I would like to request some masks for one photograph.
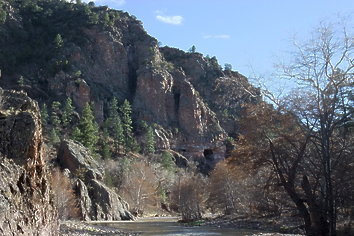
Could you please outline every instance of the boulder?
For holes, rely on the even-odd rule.
[[[169,152],[173,155],[175,164],[180,168],[184,168],[188,167],[189,163],[188,159],[179,153],[172,150],[169,150]]]
[[[77,142],[70,140],[63,140],[60,145],[58,153],[58,161],[62,169],[69,169],[71,173],[71,176],[74,180],[74,189],[77,196],[79,210],[82,220],[133,220],[134,216],[128,211],[129,207],[125,201],[112,190],[104,184],[102,183],[103,177],[103,171],[97,162],[92,157],[89,150]]]
[[[66,92],[67,97],[72,97],[74,105],[81,111],[82,111],[85,105],[90,102],[90,88],[84,79],[76,79],[75,81],[71,81],[67,83]]]
[[[135,217],[128,211],[129,205],[124,201],[112,190],[102,183],[94,179],[90,183],[90,187],[91,197],[93,204],[94,212],[94,216],[96,220],[131,220]]]
[[[1,235],[37,235],[50,236],[58,235],[58,221],[57,212],[54,205],[47,176],[47,171],[43,159],[42,146],[41,123],[38,105],[23,92],[11,91],[0,89],[0,197],[0,229]]]
[[[88,221],[94,218],[93,215],[93,211],[92,202],[88,192],[88,190],[85,184],[82,180],[78,179],[77,179],[75,183],[74,188],[76,191],[77,198],[79,211],[81,219],[87,221]]]
[[[27,164],[29,159],[41,161],[41,158],[39,158],[42,141],[41,126],[41,122],[39,116],[37,103],[30,99],[25,93],[5,90],[0,89],[0,131],[1,135],[0,144],[0,150],[3,155],[12,159],[18,164],[23,166]]]
[[[60,165],[63,169],[68,168],[73,175],[78,176],[86,180],[94,179],[103,180],[102,170],[99,166],[96,160],[93,159],[88,149],[84,147],[79,143],[71,140],[63,140],[60,145],[58,152],[57,158]]]

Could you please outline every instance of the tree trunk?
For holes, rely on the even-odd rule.
[[[331,136],[329,128],[326,126],[324,121],[322,121],[321,130],[321,156],[323,164],[324,169],[325,187],[326,185],[325,194],[325,211],[326,217],[325,217],[328,221],[329,225],[328,230],[328,235],[332,236],[336,236],[336,218],[334,205],[334,201],[332,181],[332,165],[331,161],[332,161],[330,150],[330,136]]]
[[[311,189],[307,176],[304,175],[303,178],[301,185],[305,193],[306,199],[306,201],[308,205],[308,209],[311,221],[311,227],[310,231],[313,233],[310,235],[326,236],[330,235],[329,234],[329,225],[326,220],[326,216],[325,218],[321,206],[317,205],[316,198],[312,192]]]

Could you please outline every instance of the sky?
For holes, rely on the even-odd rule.
[[[181,49],[186,51],[194,45],[197,52],[216,57],[222,66],[226,63],[231,64],[233,69],[248,77],[256,76],[269,76],[274,70],[274,64],[287,59],[294,38],[301,40],[310,38],[311,31],[323,21],[335,21],[343,17],[354,19],[354,0],[95,0],[95,5],[107,5],[111,8],[126,11],[141,20],[146,31],[164,45]],[[350,24],[354,27],[354,21]]]

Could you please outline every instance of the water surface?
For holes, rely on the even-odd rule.
[[[171,217],[172,218],[164,217],[159,218],[143,218],[133,222],[129,221],[112,222],[106,225],[117,228],[125,232],[138,232],[145,236],[185,236],[240,236],[251,235],[260,232],[250,230],[238,229],[223,227],[201,226],[185,226],[177,222],[177,218]]]

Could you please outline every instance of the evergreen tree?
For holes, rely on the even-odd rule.
[[[90,105],[87,103],[84,107],[82,114],[82,116],[80,120],[78,128],[79,128],[81,134],[79,140],[84,146],[88,148],[92,151],[94,151],[94,148],[98,140],[98,126],[96,122]]]
[[[57,132],[55,128],[52,128],[50,134],[50,141],[52,144],[56,144],[56,143],[60,142],[60,139]]]
[[[42,123],[43,125],[47,125],[49,116],[48,113],[47,105],[44,103],[42,106],[41,111],[40,109],[41,113],[41,117]]]
[[[153,128],[150,126],[149,126],[146,131],[145,135],[145,154],[151,154],[155,153],[155,136]]]
[[[108,13],[107,12],[103,14],[103,18],[102,22],[104,25],[105,26],[109,26],[111,23],[110,18]]]
[[[99,20],[99,15],[97,13],[93,12],[91,12],[91,14],[87,17],[89,17],[89,21],[87,21],[91,24],[98,24]]]
[[[107,124],[106,124],[107,122],[106,121],[103,129],[102,140],[102,157],[105,159],[109,159],[111,158],[111,154],[110,147],[108,142],[109,138],[108,127],[107,129]]]
[[[112,153],[111,153],[109,144],[106,142],[103,143],[102,152],[102,158],[104,159],[108,159],[112,158]]]
[[[110,102],[108,112],[108,125],[111,129],[112,128],[114,127],[114,123],[117,119],[119,117],[119,113],[118,111],[119,109],[118,104],[118,100],[114,97]]]
[[[147,130],[149,126],[146,121],[142,120],[141,119],[138,123],[137,128],[137,133],[140,134],[146,134]]]
[[[111,101],[109,105],[109,114],[107,122],[107,127],[109,127],[111,131],[111,134],[114,139],[114,144],[115,152],[119,154],[120,148],[120,147],[125,145],[125,141],[123,129],[122,124],[122,122],[120,118],[118,110],[119,110],[118,104],[118,100],[114,97]]]
[[[115,152],[118,153],[119,153],[120,149],[120,147],[124,145],[125,143],[124,133],[122,125],[122,123],[119,117],[117,117],[114,122],[114,128],[113,126],[114,135],[113,133],[115,148]]]
[[[191,45],[193,46],[187,51],[190,53],[195,53],[196,51],[196,46],[195,45]]]
[[[17,84],[21,87],[24,87],[25,83],[24,77],[23,76],[19,76],[21,77],[17,80]]]
[[[131,119],[132,109],[130,103],[126,100],[125,100],[120,108],[122,125],[124,137],[124,147],[126,152],[132,150],[134,142],[134,140],[132,132],[133,129],[132,124],[132,117]]]
[[[161,163],[162,167],[168,170],[171,170],[172,171],[175,167],[176,166],[174,161],[174,157],[173,156],[170,152],[164,151],[161,155]]]
[[[81,142],[81,132],[79,128],[77,127],[76,127],[72,130],[71,135],[71,139],[75,140],[76,141]]]
[[[72,116],[74,112],[74,108],[72,104],[72,101],[70,97],[68,97],[65,104],[62,116],[62,122],[65,128],[69,123],[70,125],[71,119],[72,121]]]
[[[0,2],[0,24],[6,23],[5,22],[7,17],[7,13],[6,12],[3,8],[4,3]]]
[[[59,34],[57,34],[54,40],[54,44],[56,48],[60,48],[62,47],[64,42],[63,41],[62,36]]]
[[[61,121],[60,118],[60,111],[61,103],[57,101],[55,101],[52,103],[51,110],[51,123],[55,129],[59,129]]]
[[[141,152],[141,148],[139,144],[135,138],[132,138],[131,140],[130,149],[132,152],[139,153]]]
[[[224,68],[225,71],[232,71],[232,65],[228,63],[225,63]]]

